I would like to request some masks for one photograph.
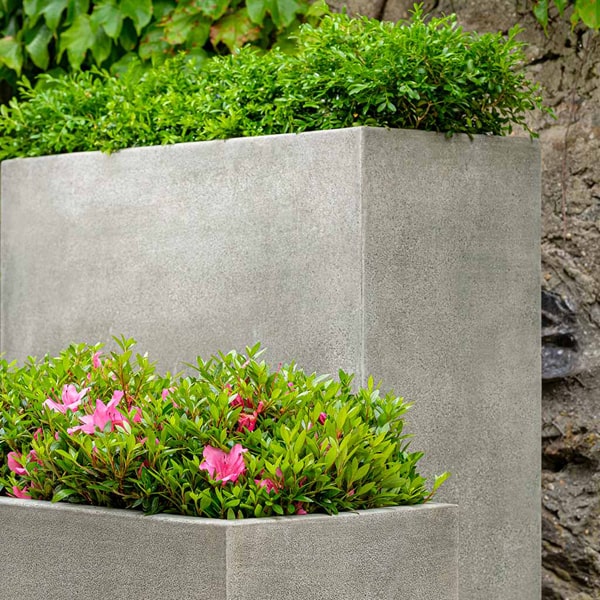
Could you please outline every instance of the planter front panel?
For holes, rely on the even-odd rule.
[[[148,517],[133,512],[0,498],[0,590],[3,598],[21,598],[25,600],[170,600],[407,600],[458,600],[457,568],[458,544],[457,508],[449,505],[392,508],[341,514],[334,517],[322,515],[238,521],[223,521],[164,515]]]
[[[360,352],[361,292],[360,203],[360,155],[355,131],[336,132],[334,154],[327,133],[308,136],[289,135],[126,150],[112,155],[89,153],[6,161],[2,165],[2,248],[1,349],[14,359],[55,352],[75,341],[107,341],[114,335],[130,335],[165,368],[177,370],[200,353],[243,348],[259,341],[279,359],[295,360],[313,367],[354,369]]]

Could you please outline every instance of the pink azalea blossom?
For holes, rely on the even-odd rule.
[[[12,492],[13,497],[21,499],[31,499],[31,497],[27,492],[29,487],[25,486],[22,490],[16,486],[12,486]]]
[[[236,394],[229,402],[230,406],[233,408],[242,407],[242,408],[246,406],[246,401],[238,394]]]
[[[37,441],[37,440],[39,436],[42,432],[42,428],[40,427],[35,431],[33,435],[33,439]]]
[[[21,464],[22,455],[16,452],[9,452],[7,456],[7,464],[10,470],[11,471],[16,474],[22,476],[27,474],[27,470]]]
[[[306,510],[303,508],[303,504],[301,502],[297,502],[295,503],[296,511],[295,515],[304,515],[308,514]]]
[[[162,390],[161,395],[162,399],[165,400],[169,394],[173,392],[176,389],[173,387],[169,387],[171,388],[166,388]]]
[[[111,422],[111,431],[113,431],[115,426],[123,426],[128,420],[115,408],[125,394],[121,391],[117,390],[113,394],[111,401],[106,406],[101,400],[97,400],[94,412],[90,415],[81,416],[80,420],[83,424],[66,430],[69,435],[79,430],[89,434],[93,434],[97,426],[102,432],[107,424]]]
[[[101,364],[100,355],[103,353],[100,351],[93,353],[92,360],[92,364],[94,369],[97,369],[101,368],[102,362]]]
[[[133,415],[132,419],[134,423],[138,423],[141,422],[142,418],[142,412],[140,408],[135,406],[131,408],[130,415],[133,411]]]
[[[235,444],[229,453],[209,445],[206,446],[203,452],[204,461],[199,465],[199,469],[207,471],[210,477],[218,481],[222,481],[223,485],[228,481],[235,482],[239,477],[245,473],[245,466],[242,454],[248,451],[240,445],[242,444]]]
[[[322,425],[324,424],[327,418],[327,414],[325,412],[321,412],[318,418],[319,423]]]
[[[282,480],[283,476],[283,473],[279,467],[276,470],[276,474],[280,481],[275,481],[271,478],[257,479],[254,480],[256,484],[260,486],[265,488],[269,494],[273,491],[278,492],[282,489],[284,484]]]
[[[74,412],[78,408],[89,388],[85,388],[80,392],[78,393],[74,385],[64,385],[62,392],[62,404],[55,402],[49,398],[43,403],[43,406],[47,406],[50,410],[64,414],[69,410]]]
[[[244,428],[251,432],[255,430],[257,418],[256,413],[252,414],[247,414],[243,413],[239,415],[237,431],[242,432]]]

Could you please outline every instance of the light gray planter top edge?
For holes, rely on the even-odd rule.
[[[355,127],[281,134],[274,134],[262,136],[243,137],[203,141],[187,142],[166,145],[142,146],[123,149],[110,154],[103,153],[99,151],[88,151],[33,157],[5,159],[0,165],[3,172],[15,163],[21,164],[25,161],[54,160],[65,160],[65,157],[101,156],[107,159],[116,156],[125,156],[140,153],[156,152],[160,148],[167,150],[177,147],[197,147],[202,144],[205,148],[228,144],[244,144],[271,143],[300,137],[311,138],[322,136],[357,135],[357,141],[363,132],[375,133],[400,136],[411,138],[435,138],[452,143],[478,142],[488,144],[524,144],[538,146],[538,140],[525,136],[490,136],[481,134],[471,135],[457,132],[447,139],[445,133],[410,129],[395,129],[383,127],[360,126]]]
[[[25,510],[38,509],[36,510],[101,516],[106,515],[127,519],[146,519],[152,521],[165,521],[186,523],[190,525],[221,527],[247,527],[256,525],[275,524],[291,519],[306,522],[328,519],[344,519],[392,512],[457,511],[459,507],[455,504],[431,503],[420,505],[388,507],[340,513],[336,515],[317,514],[281,516],[249,519],[229,520],[168,514],[164,513],[146,516],[141,511],[72,504],[61,502],[53,503],[46,501],[31,500],[6,497],[2,496],[0,500],[0,512],[3,505],[12,508],[21,508]]]

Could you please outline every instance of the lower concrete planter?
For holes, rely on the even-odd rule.
[[[457,600],[458,541],[457,506],[444,504],[378,509],[334,516],[314,515],[234,521],[164,515],[146,517],[136,512],[5,498],[0,498],[0,598],[30,600],[63,600],[88,598],[95,600],[272,600]]]

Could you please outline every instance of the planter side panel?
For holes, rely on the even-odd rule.
[[[416,403],[409,415],[411,430],[417,433],[412,448],[426,450],[425,466],[430,474],[450,470],[454,476],[442,488],[439,499],[460,504],[460,600],[540,600],[540,374],[539,249],[540,223],[539,148],[528,140],[457,136],[449,140],[438,134],[366,130],[363,155],[365,230],[365,371]]]
[[[8,161],[2,164],[2,266],[1,347],[11,359],[56,352],[70,343],[105,341],[118,334],[134,337],[164,368],[177,369],[197,355],[243,348],[260,340],[276,360],[295,360],[319,371],[334,367],[355,371],[359,363],[361,292],[360,206],[360,131],[343,130],[302,135],[287,135],[125,150],[111,156],[89,153]]]
[[[31,501],[19,501],[0,498],[0,596],[7,599],[48,600],[167,600],[227,600],[225,575],[226,549],[226,532],[218,526],[197,526],[194,519],[149,517],[124,511],[86,508],[82,510],[74,506]]]
[[[243,527],[233,527],[228,530],[228,600],[458,600],[457,569],[458,546],[457,507],[446,505],[431,505],[424,507],[362,511],[330,517],[271,519],[264,523],[258,520]]]

